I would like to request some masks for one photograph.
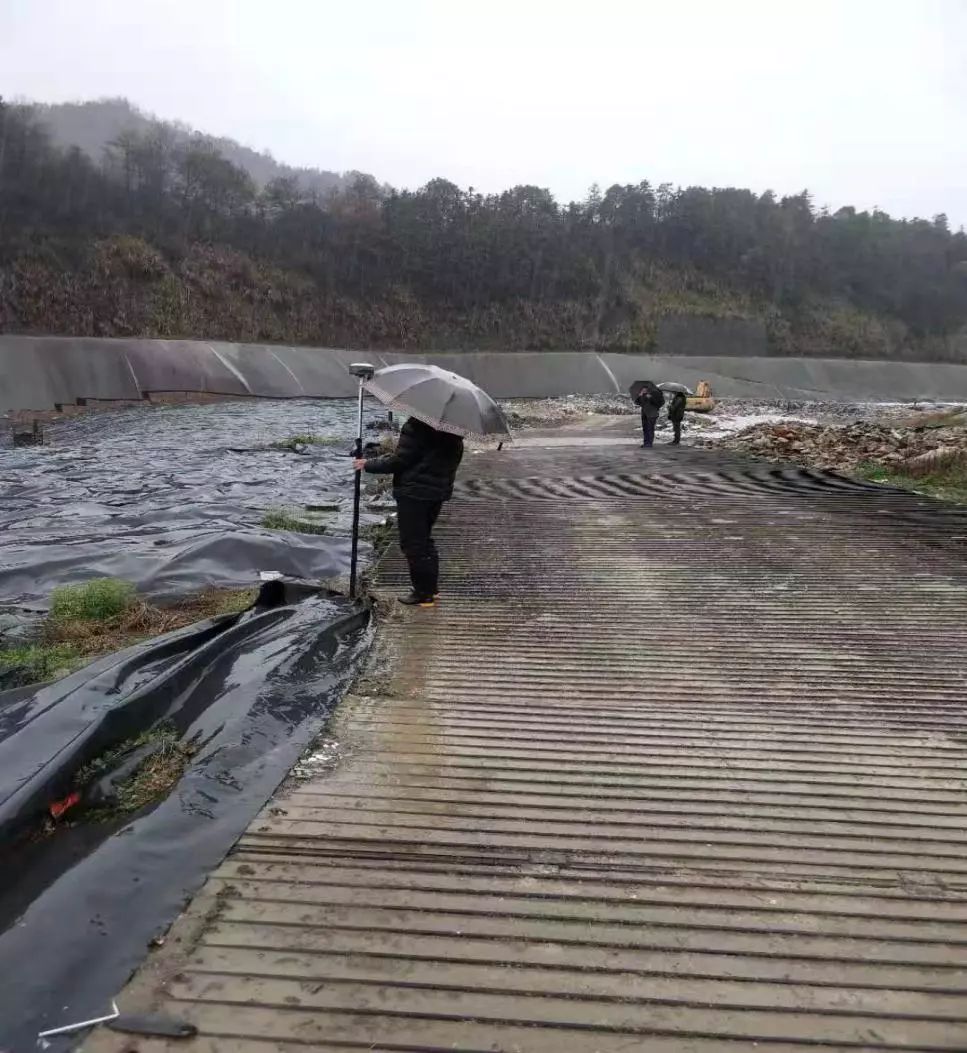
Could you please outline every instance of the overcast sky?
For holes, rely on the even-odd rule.
[[[0,94],[54,102],[121,94],[148,111],[262,148],[288,163],[368,171],[393,185],[415,187],[438,175],[488,192],[523,182],[547,186],[561,199],[583,197],[589,185],[649,181],[773,189],[779,194],[811,189],[818,205],[878,206],[898,216],[948,214],[954,226],[967,222],[967,0],[772,0],[634,0],[434,2],[415,0],[50,0],[0,0]]]

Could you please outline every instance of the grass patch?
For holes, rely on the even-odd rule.
[[[4,679],[4,687],[15,687],[61,678],[92,659],[124,648],[170,631],[180,629],[207,618],[240,613],[254,603],[258,589],[208,589],[167,606],[155,606],[139,600],[130,585],[131,601],[117,613],[99,618],[83,615],[92,609],[90,605],[62,602],[55,608],[52,599],[51,614],[40,629],[37,639],[11,648],[0,650],[0,675],[11,674]],[[64,611],[81,611],[82,616],[66,617]],[[106,611],[111,606],[102,604],[97,610]],[[71,590],[84,590],[84,586],[70,586]],[[116,595],[128,594],[128,590],[117,590]],[[82,596],[90,597],[91,593],[83,591]]]
[[[176,609],[183,613],[197,614],[198,618],[204,618],[232,614],[238,614],[249,608],[255,601],[259,590],[255,587],[246,589],[208,589],[181,603]]]
[[[118,791],[118,803],[115,811],[127,812],[134,811],[167,795],[184,773],[195,750],[172,736],[163,741],[158,749]]]
[[[265,529],[280,530],[316,535],[325,534],[327,529],[325,524],[305,517],[286,509],[269,509],[264,513],[261,524]]]
[[[857,466],[855,470],[858,477],[865,480],[873,482],[886,482],[891,473],[886,467],[875,462],[864,462]]]
[[[873,463],[867,463],[859,465],[855,472],[859,477],[866,480],[926,494],[944,501],[961,504],[967,504],[967,465],[954,463],[944,466],[934,471],[921,475],[913,475],[906,472],[890,469],[882,465]]]
[[[154,749],[129,777],[116,787],[116,799],[111,807],[98,809],[88,813],[91,818],[105,820],[126,813],[136,811],[166,795],[182,776],[192,756],[196,751],[194,745],[180,741],[174,729],[168,724],[161,724],[132,739],[113,747],[79,770],[75,776],[75,787],[83,789],[120,764],[128,754],[150,744]]]
[[[136,603],[136,589],[132,583],[121,580],[103,578],[76,585],[58,587],[52,594],[50,604],[50,618],[57,622],[80,621],[101,621],[120,615]]]
[[[221,615],[239,613],[253,602],[257,590],[223,590],[209,589],[168,606],[156,606],[137,600],[121,613],[98,621],[77,618],[69,620],[51,617],[42,629],[46,643],[72,645],[84,657],[88,658],[115,651],[158,635],[186,627],[200,620]]]
[[[360,532],[361,536],[373,546],[375,555],[381,555],[389,545],[395,535],[395,525],[391,522],[385,522],[368,525],[363,527]]]
[[[314,445],[319,446],[337,446],[345,444],[349,441],[339,436],[309,433],[292,435],[284,439],[275,441],[269,444],[269,448],[277,450],[296,452],[298,447]]]
[[[80,664],[81,656],[75,645],[69,643],[51,644],[37,643],[19,646],[0,651],[0,675],[10,674],[9,680],[5,679],[4,687],[16,687],[58,679],[68,674]]]
[[[125,741],[107,750],[96,758],[80,768],[75,774],[74,779],[75,788],[82,789],[105,772],[113,767],[120,757],[126,753],[149,743],[157,738],[173,731],[171,727],[165,724],[159,724],[156,728],[150,729],[131,739]]]

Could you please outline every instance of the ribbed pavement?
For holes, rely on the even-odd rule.
[[[457,496],[438,528],[446,563],[445,599],[436,611],[393,611],[381,629],[371,670],[340,709],[330,742],[264,811],[173,932],[168,947],[121,999],[198,1025],[203,1036],[191,1042],[97,1036],[87,1048],[255,1053],[306,1050],[526,1051],[536,1053],[857,1050],[966,1050],[967,1038],[967,514],[896,492],[685,449],[616,446],[533,448],[469,456]],[[390,594],[404,583],[395,555],[382,568],[378,590]]]

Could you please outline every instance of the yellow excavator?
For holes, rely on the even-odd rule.
[[[696,387],[695,395],[687,398],[686,403],[686,410],[690,412],[695,412],[704,413],[711,412],[714,408],[716,403],[712,395],[712,391],[709,382],[702,380]]]

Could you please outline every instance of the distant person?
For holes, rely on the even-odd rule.
[[[665,401],[663,392],[653,382],[646,382],[635,399],[636,404],[640,407],[643,436],[643,447],[648,448],[653,447],[656,425],[660,411]]]
[[[354,460],[354,469],[372,474],[393,474],[393,493],[397,506],[397,517],[400,548],[408,562],[412,591],[399,599],[406,606],[434,607],[439,593],[439,558],[432,531],[444,503],[452,497],[455,476],[463,455],[463,441],[461,437],[440,431],[411,416],[402,427],[396,450],[384,456]]]
[[[680,444],[682,432],[682,423],[685,415],[687,402],[686,395],[681,392],[675,392],[669,405],[668,412],[668,418],[673,427],[674,433],[674,437],[671,444],[676,445]]]

